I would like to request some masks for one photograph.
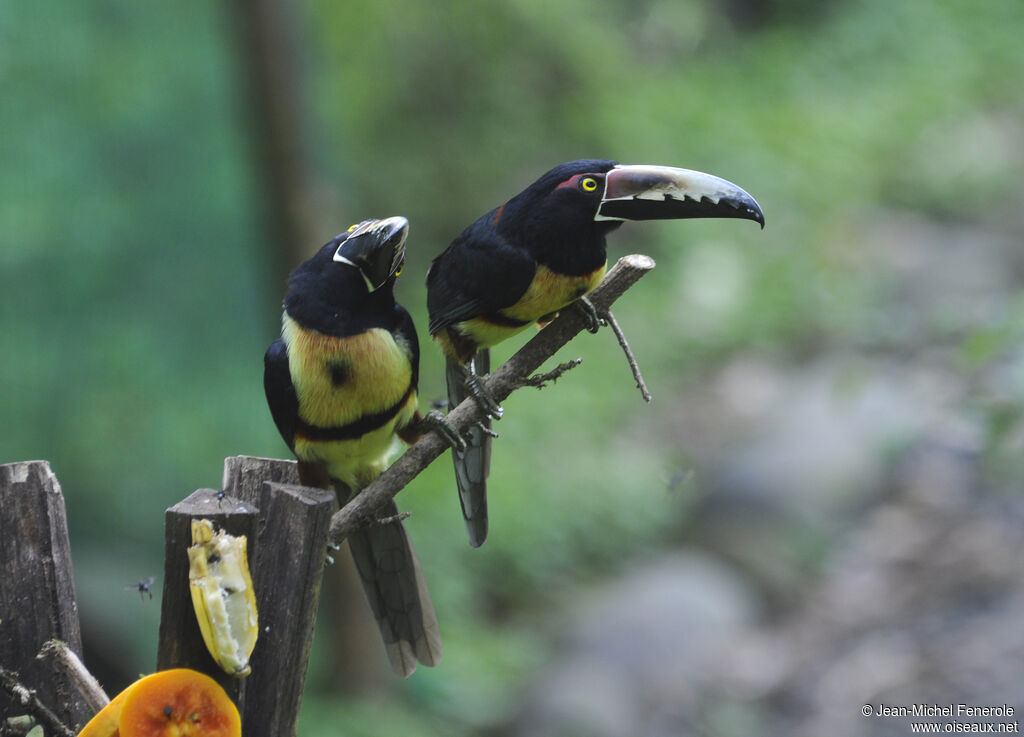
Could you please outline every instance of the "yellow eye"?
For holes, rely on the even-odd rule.
[[[594,178],[590,177],[584,177],[580,182],[581,187],[584,191],[591,192],[595,191],[597,187],[597,182]]]
[[[351,225],[347,230],[346,232],[352,232],[357,226],[358,228],[358,223]]]
[[[401,275],[403,268],[402,264],[394,271],[395,276],[397,276]]]

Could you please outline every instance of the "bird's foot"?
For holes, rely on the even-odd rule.
[[[465,385],[467,390],[484,412],[488,416],[495,420],[499,420],[503,415],[503,408],[485,388],[476,374],[470,372],[466,374]]]
[[[432,430],[437,432],[451,447],[454,452],[460,455],[465,452],[467,446],[466,441],[462,436],[446,419],[438,410],[432,410],[422,417],[421,422],[424,431]]]
[[[596,334],[601,326],[606,323],[599,315],[597,310],[593,304],[587,297],[583,296],[576,300],[575,304],[584,317],[586,330],[592,334]]]

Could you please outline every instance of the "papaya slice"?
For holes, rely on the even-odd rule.
[[[120,693],[97,713],[83,728],[78,734],[78,737],[119,737],[118,730],[122,708],[125,700],[132,686],[130,685]]]
[[[241,737],[241,721],[237,708],[221,687],[209,676],[190,669],[172,669],[155,673],[140,680],[130,687],[122,706],[117,737]]]

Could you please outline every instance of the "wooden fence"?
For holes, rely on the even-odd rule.
[[[165,568],[156,670],[187,666],[216,678],[238,705],[246,737],[289,737],[294,736],[309,657],[328,542],[330,520],[337,507],[334,492],[299,486],[295,462],[244,456],[226,458],[222,490],[200,489],[165,512]],[[39,656],[54,639],[80,657],[82,646],[64,502],[59,483],[45,460],[0,465],[0,666],[7,681],[0,693],[0,721],[45,707],[75,734],[103,703],[60,659]],[[191,519],[206,518],[231,534],[248,536],[249,560],[259,612],[259,637],[251,659],[252,674],[236,680],[219,669],[205,648],[194,613],[189,589],[187,548],[191,545]]]

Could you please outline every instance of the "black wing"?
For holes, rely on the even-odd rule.
[[[265,354],[264,390],[273,420],[288,447],[294,452],[294,438],[298,414],[298,400],[291,378],[289,367],[287,349],[282,339],[278,338],[270,346]]]
[[[447,326],[514,305],[527,290],[535,274],[536,262],[524,249],[514,247],[493,228],[494,212],[486,215],[468,228],[439,256],[432,263],[427,275],[429,324],[428,329],[432,335]]]

